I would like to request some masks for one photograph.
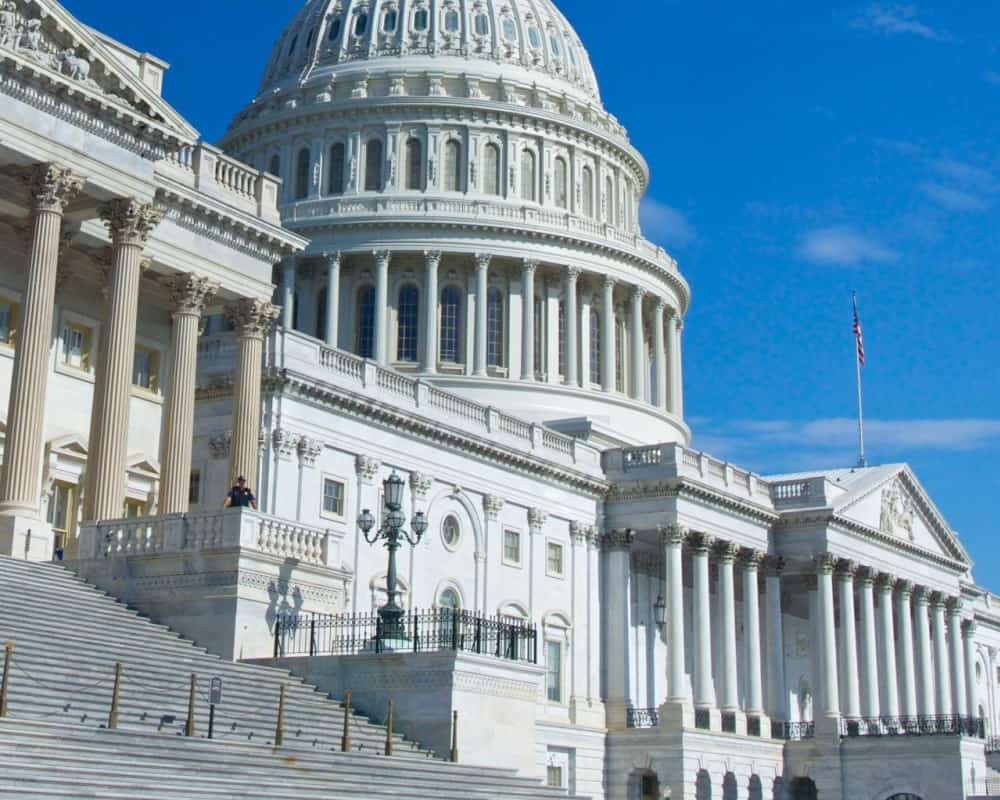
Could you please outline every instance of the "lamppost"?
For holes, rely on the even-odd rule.
[[[382,640],[400,640],[406,637],[402,622],[403,610],[397,602],[396,554],[404,539],[414,547],[418,544],[427,528],[427,520],[424,512],[417,512],[411,521],[412,534],[402,528],[407,520],[402,510],[403,481],[394,470],[390,477],[383,482],[385,513],[383,525],[375,531],[376,519],[369,509],[364,509],[358,517],[357,523],[369,545],[383,539],[389,554],[386,586],[388,598],[386,604],[378,609]]]

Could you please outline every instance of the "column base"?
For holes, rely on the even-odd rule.
[[[54,535],[50,525],[37,517],[11,510],[0,512],[0,555],[31,561],[51,561],[54,556]]]
[[[839,742],[841,735],[841,723],[842,717],[838,714],[818,716],[815,721],[815,734],[817,738],[836,738]]]
[[[597,728],[605,728],[606,720],[606,711],[603,703],[597,699],[579,698],[573,697],[570,702],[570,717],[573,724],[586,727]]]
[[[720,709],[720,719],[723,732],[735,734],[744,736],[747,735],[747,719],[745,713],[739,709]]]
[[[618,731],[627,729],[627,711],[629,704],[627,701],[619,699],[606,699],[604,702],[605,716],[605,726],[610,731]]]
[[[666,729],[677,730],[695,727],[695,713],[693,705],[687,700],[667,700],[660,706],[658,711],[660,720],[659,726]]]

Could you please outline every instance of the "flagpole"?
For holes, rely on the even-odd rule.
[[[858,462],[858,466],[863,468],[867,466],[867,461],[865,453],[863,418],[862,383],[862,362],[856,351],[855,355],[856,371],[857,405],[858,443],[858,449],[859,453]],[[858,320],[857,312],[856,291],[852,293],[852,301],[855,321]]]

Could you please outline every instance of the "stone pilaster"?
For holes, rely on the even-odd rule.
[[[112,239],[112,262],[110,270],[105,320],[95,375],[95,388],[91,419],[86,492],[84,499],[84,519],[96,521],[119,518],[124,512],[125,467],[139,290],[143,247],[163,213],[150,205],[131,199],[119,199],[101,207],[101,216],[107,225]]]
[[[236,330],[238,345],[237,365],[233,388],[232,435],[229,466],[231,479],[243,474],[252,490],[258,492],[257,479],[260,432],[260,407],[263,343],[263,338],[280,313],[280,309],[268,302],[258,299],[244,298],[226,307],[226,315]]]
[[[171,340],[169,389],[166,399],[162,442],[160,514],[182,513],[188,511],[194,418],[198,337],[201,318],[206,302],[217,292],[219,286],[206,278],[191,274],[175,276],[170,282],[173,326]]]
[[[2,483],[0,491],[0,553],[46,559],[51,558],[51,552],[25,552],[14,543],[24,535],[23,525],[17,522],[18,516],[36,520],[40,517],[41,467],[44,432],[44,414],[58,261],[64,208],[82,189],[84,181],[67,169],[54,164],[39,164],[26,176],[31,196],[31,231],[20,324],[16,343],[7,417]],[[28,550],[35,550],[29,542]]]

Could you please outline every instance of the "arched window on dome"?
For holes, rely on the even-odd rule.
[[[305,45],[305,49],[307,50],[311,47],[315,34],[315,27],[309,29]]]
[[[354,36],[357,38],[361,38],[367,34],[369,18],[367,12],[361,12],[356,16],[354,27]]]
[[[394,33],[396,30],[398,22],[398,11],[394,8],[390,8],[384,12],[382,23],[382,31],[385,33]]]
[[[505,311],[503,294],[499,288],[490,287],[487,292],[487,365],[493,367],[503,366],[503,352]]]
[[[459,32],[461,26],[460,15],[456,9],[453,8],[446,11],[444,15],[444,30],[449,33],[455,33]]]
[[[510,43],[516,42],[517,38],[515,23],[511,17],[507,16],[502,20],[502,29],[503,37]]]
[[[615,206],[614,182],[611,176],[606,176],[605,181],[604,203],[605,205],[605,221],[609,224],[614,224],[615,220],[615,216],[614,212]]]
[[[600,312],[592,307],[590,314],[589,327],[589,350],[590,382],[593,384],[602,384],[601,362]]]
[[[550,49],[554,57],[558,59],[562,59],[562,51],[558,36],[556,32],[552,31],[549,36]]]
[[[417,138],[411,138],[407,140],[405,147],[405,162],[406,166],[405,181],[405,188],[409,190],[421,190],[423,182],[423,164],[422,143]]]
[[[593,172],[590,166],[584,166],[582,171],[581,184],[582,204],[582,214],[591,219],[594,215],[594,185]]]
[[[311,155],[309,148],[305,147],[300,149],[297,156],[295,190],[295,200],[301,200],[307,198],[309,194],[310,184]]]
[[[564,209],[568,208],[568,198],[567,175],[568,177],[567,163],[563,157],[559,156],[555,159],[554,179],[555,183],[554,191],[555,193],[555,202],[557,207]]]
[[[413,362],[417,361],[419,314],[419,293],[416,286],[411,284],[403,286],[399,291],[397,311],[397,362]]]
[[[359,356],[370,359],[374,357],[375,297],[375,288],[371,285],[365,285],[358,291],[357,308],[356,351]]]
[[[288,49],[286,54],[286,58],[290,59],[295,51],[298,41],[298,35],[296,34],[291,38]]]
[[[462,159],[461,144],[457,140],[451,139],[446,142],[444,150],[444,190],[454,192],[462,191],[461,171],[461,163]]]
[[[536,50],[541,47],[541,36],[539,30],[536,26],[532,25],[528,27],[528,40],[531,48]]]
[[[413,17],[413,27],[415,31],[422,32],[426,31],[429,26],[429,12],[424,6],[416,10]]]
[[[520,163],[521,173],[521,195],[522,199],[533,202],[536,200],[537,189],[536,184],[536,158],[534,152],[528,149],[523,149],[521,153]]]
[[[461,324],[462,300],[463,296],[461,290],[454,286],[447,286],[442,289],[440,301],[440,328],[439,343],[440,361],[447,363],[459,363],[459,347]]]
[[[328,41],[332,42],[337,40],[340,36],[342,25],[342,17],[336,17],[330,21],[328,32]]]
[[[345,147],[344,143],[339,142],[333,144],[330,149],[329,156],[328,183],[328,194],[343,194],[345,185]]]
[[[280,177],[280,156],[276,154],[271,156],[268,167],[268,172],[276,177]]]
[[[500,195],[500,149],[496,144],[488,143],[483,150],[483,163],[482,167],[483,179],[483,190],[484,194],[497,196]]]
[[[484,12],[480,12],[475,15],[474,22],[474,30],[476,35],[481,36],[487,36],[490,32],[490,26],[489,17]]]
[[[374,138],[368,140],[365,146],[365,181],[364,185],[366,191],[380,191],[383,183],[382,175],[383,165],[383,147],[380,139]]]

